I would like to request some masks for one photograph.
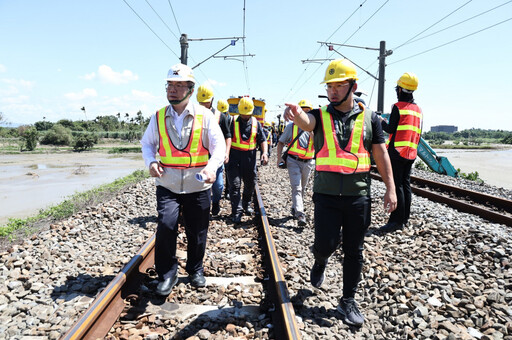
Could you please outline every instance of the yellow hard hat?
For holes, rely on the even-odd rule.
[[[229,106],[227,101],[223,99],[219,99],[217,103],[217,110],[219,110],[221,112],[227,112]]]
[[[210,86],[206,84],[202,84],[198,89],[197,94],[197,101],[200,103],[206,103],[211,101],[214,95],[213,96],[213,91]]]
[[[413,73],[409,72],[406,72],[401,76],[397,82],[397,85],[407,90],[414,91],[417,89],[418,85],[418,80],[417,76]]]
[[[270,123],[265,121],[264,124],[265,127],[269,127],[272,125]]]
[[[249,98],[248,97],[244,97],[240,99],[238,106],[238,111],[240,115],[250,115],[252,114],[254,109],[254,105],[253,101]]]
[[[321,84],[326,83],[339,82],[347,80],[352,80],[356,81],[358,80],[357,76],[357,72],[354,65],[347,59],[337,59],[330,62],[326,70],[324,80]]]
[[[309,100],[305,99],[303,99],[297,104],[301,107],[306,107],[312,109],[313,109],[313,107]]]

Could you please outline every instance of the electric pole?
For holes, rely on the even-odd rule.
[[[187,65],[187,59],[188,59],[187,55],[188,47],[188,43],[187,34],[182,34],[180,38],[181,52],[181,57],[180,59],[182,64]]]

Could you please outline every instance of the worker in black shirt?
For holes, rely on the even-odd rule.
[[[224,162],[217,170],[216,175],[216,179],[212,186],[212,203],[211,212],[212,216],[217,216],[220,211],[220,201],[224,187],[224,181],[223,176],[224,164],[228,163],[231,144],[231,131],[229,127],[229,117],[224,113],[218,110],[213,107],[213,98],[214,96],[213,91],[208,84],[203,84],[198,88],[197,99],[199,104],[211,110],[215,119],[220,126],[226,143],[226,152]]]
[[[343,296],[337,309],[342,315],[345,322],[351,325],[361,326],[365,320],[354,299],[364,263],[363,254],[364,236],[371,221],[370,172],[372,154],[386,187],[384,198],[384,207],[390,212],[396,208],[397,202],[390,161],[386,149],[380,122],[375,113],[361,103],[354,100],[353,92],[357,90],[357,73],[354,65],[347,59],[332,60],[326,70],[324,78],[329,105],[306,113],[299,105],[288,103],[283,117],[305,131],[314,131],[315,171],[313,191],[315,236],[312,249],[314,260],[310,273],[310,283],[318,289],[325,280],[325,271],[330,257],[336,250],[340,242],[343,253]],[[340,240],[340,228],[342,235]]]
[[[240,223],[243,211],[250,216],[254,211],[250,205],[254,190],[257,170],[256,168],[257,150],[257,145],[261,146],[261,164],[265,166],[268,162],[268,153],[266,137],[260,123],[252,115],[254,108],[254,102],[249,98],[243,96],[238,105],[238,110],[239,116],[232,121],[231,128],[232,141],[227,170],[230,186],[230,195],[232,210],[232,218],[234,223]],[[240,189],[242,179],[244,184],[243,196],[241,201]]]

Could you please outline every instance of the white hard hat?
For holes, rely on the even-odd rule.
[[[172,66],[167,75],[166,81],[190,81],[194,83],[195,84],[196,82],[193,73],[192,69],[188,66],[180,63]]]

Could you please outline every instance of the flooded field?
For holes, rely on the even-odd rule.
[[[117,155],[110,155],[103,153],[61,153],[57,154],[0,155],[0,225],[5,224],[11,217],[24,218],[37,214],[39,210],[57,204],[77,192],[82,192],[104,184],[113,182],[117,178],[123,177],[139,169],[144,169],[144,163],[140,153]]]

